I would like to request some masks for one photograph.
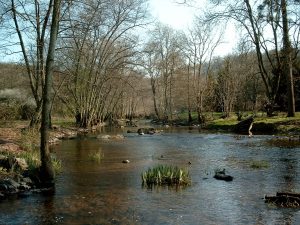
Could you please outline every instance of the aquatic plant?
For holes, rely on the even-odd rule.
[[[102,158],[103,158],[103,155],[101,151],[97,151],[99,152],[90,153],[88,157],[89,159],[95,162],[100,163]]]
[[[269,163],[267,161],[263,160],[253,160],[251,161],[250,162],[250,168],[255,169],[260,169],[269,168]]]
[[[62,165],[61,160],[57,159],[56,157],[52,155],[51,157],[52,161],[53,168],[56,174],[61,173],[62,171]]]
[[[146,171],[141,174],[143,185],[151,186],[154,185],[190,185],[191,181],[190,176],[188,170],[180,168],[177,167],[177,166],[159,165],[153,168],[150,168]]]

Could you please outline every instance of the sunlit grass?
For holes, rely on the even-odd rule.
[[[188,170],[179,168],[176,166],[159,165],[151,169],[151,168],[141,174],[143,185],[151,186],[154,185],[190,185],[191,183],[191,179]]]
[[[28,170],[31,171],[36,171],[41,165],[40,156],[40,152],[38,150],[34,150],[30,151],[24,151],[17,157],[24,158],[28,166]],[[55,156],[51,155],[52,165],[54,170],[56,174],[61,172],[62,170],[62,165],[61,160],[57,159]]]
[[[54,123],[52,124],[62,127],[72,127],[76,126],[74,118],[70,117],[54,117],[52,122]]]
[[[26,151],[31,151],[37,149],[39,145],[40,141],[40,134],[37,128],[29,128],[22,131],[20,141],[19,139],[19,144],[22,149]]]
[[[40,155],[38,150],[29,150],[21,153],[19,157],[24,158],[28,166],[28,170],[31,171],[35,170],[40,167],[41,164],[40,159]]]

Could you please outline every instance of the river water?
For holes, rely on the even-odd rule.
[[[181,129],[166,131],[160,134],[140,136],[136,134],[127,134],[121,130],[113,131],[125,136],[125,140],[99,140],[93,135],[72,140],[67,140],[52,148],[58,158],[62,160],[63,171],[57,178],[55,195],[50,195],[33,194],[26,198],[8,199],[0,203],[0,224],[191,224],[218,225],[249,224],[253,225],[300,224],[300,211],[296,209],[284,209],[265,204],[263,198],[265,194],[270,195],[274,194],[278,191],[300,191],[299,165],[300,149],[297,145],[292,147],[268,143],[275,137],[267,136],[255,136],[251,138],[229,134],[209,134]],[[185,188],[156,187],[149,189],[142,187],[141,172],[153,166],[164,164],[175,165],[189,169],[193,185]],[[213,179],[214,169],[224,169],[235,178],[231,183]],[[252,162],[265,162],[266,168],[251,169]],[[90,155],[99,152],[102,156],[101,162],[92,161]],[[130,160],[127,164],[122,163],[123,160]]]

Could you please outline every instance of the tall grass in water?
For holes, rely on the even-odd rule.
[[[141,174],[143,185],[151,186],[154,185],[190,185],[191,181],[189,173],[186,169],[182,169],[175,166],[160,165],[151,169],[151,168]]]
[[[99,152],[90,153],[88,157],[89,159],[95,162],[100,163],[102,159],[104,156],[102,152],[103,151],[97,151]]]

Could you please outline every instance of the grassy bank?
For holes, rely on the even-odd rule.
[[[295,117],[287,117],[285,113],[280,113],[277,115],[272,117],[268,117],[262,113],[258,113],[255,115],[252,130],[254,133],[271,134],[288,134],[286,135],[295,134],[297,135],[300,134],[300,113],[298,112]],[[235,125],[239,122],[235,114],[231,114],[229,118],[216,118],[216,116],[212,119],[208,119],[202,128],[210,130],[227,131],[232,131]],[[243,119],[251,115],[249,112]]]
[[[28,172],[33,171],[37,171],[41,164],[40,159],[40,154],[39,150],[40,142],[40,136],[39,129],[35,128],[28,128],[29,121],[0,121],[0,157],[4,163],[3,165],[0,165],[0,178],[13,177],[17,173],[22,173],[25,171],[16,171],[14,168],[10,169],[4,168],[6,165],[5,161],[8,157],[13,159],[13,163],[17,159],[25,160],[26,164],[25,167]],[[69,119],[65,119],[55,118],[53,121],[54,129],[50,131],[50,143],[54,144],[62,138],[69,136],[76,135],[76,132],[73,131],[74,126],[74,122]],[[52,154],[52,161],[55,172],[58,173],[62,170],[61,161]]]

